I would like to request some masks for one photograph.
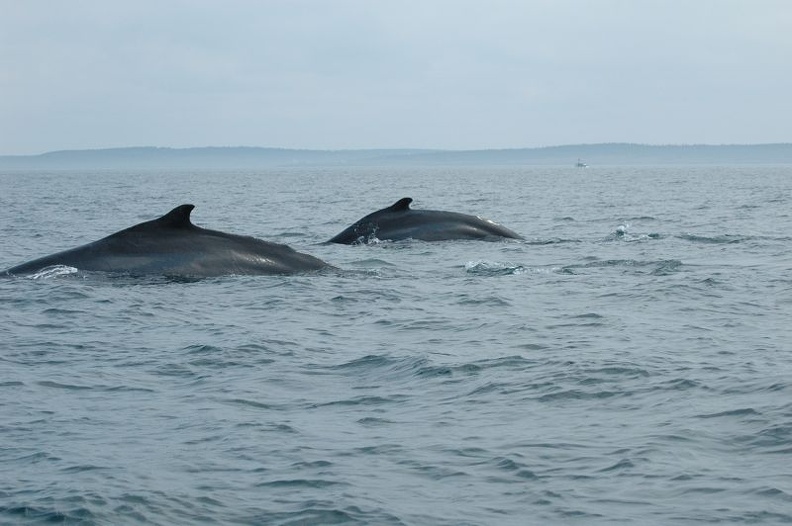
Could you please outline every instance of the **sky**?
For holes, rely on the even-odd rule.
[[[103,0],[0,0],[0,155],[25,155],[57,150],[144,146],[174,147],[239,146],[320,149],[397,148],[468,149],[515,148],[618,142],[650,144],[746,144],[792,142],[792,1],[786,0],[208,0],[141,0],[118,2]]]

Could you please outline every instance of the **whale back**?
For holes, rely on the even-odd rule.
[[[4,273],[13,275],[36,273],[43,269],[57,265],[72,267],[85,271],[96,271],[137,274],[158,274],[201,277],[234,274],[286,274],[319,269],[330,266],[315,257],[298,252],[287,246],[255,238],[206,229],[194,225],[189,217],[195,205],[184,203],[161,217],[135,225],[88,244],[30,261],[9,269]]]
[[[390,206],[374,212],[362,218],[329,240],[329,242],[346,244],[365,243],[377,240],[395,240],[415,239],[427,241],[434,241],[460,239],[523,239],[518,234],[492,221],[476,216],[455,212],[432,210],[416,210],[409,208],[413,198],[405,197]]]

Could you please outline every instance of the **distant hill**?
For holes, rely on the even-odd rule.
[[[136,147],[107,149],[55,151],[38,155],[22,156],[0,156],[0,169],[82,169],[127,168],[192,169],[197,168],[251,168],[307,166],[468,165],[553,165],[572,166],[580,159],[590,166],[605,165],[690,164],[792,164],[792,143],[749,145],[664,145],[660,146],[620,143],[557,146],[540,148],[473,150],[377,149],[365,150],[309,150],[254,147],[216,147],[182,148]]]

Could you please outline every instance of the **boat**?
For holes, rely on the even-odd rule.
[[[579,157],[576,164],[577,169],[578,168],[588,168],[588,165],[581,160]]]

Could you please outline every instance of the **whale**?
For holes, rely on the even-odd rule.
[[[412,198],[405,197],[390,206],[372,213],[362,218],[329,240],[328,243],[354,244],[388,240],[395,241],[410,239],[429,241],[456,240],[483,240],[524,239],[520,235],[505,227],[492,221],[478,216],[455,212],[433,210],[411,209]]]
[[[177,277],[212,277],[228,275],[282,275],[314,271],[330,267],[327,263],[313,256],[299,252],[286,245],[266,241],[253,237],[233,234],[202,228],[193,224],[190,217],[194,204],[182,204],[159,218],[140,223],[93,242],[17,265],[3,272],[7,275],[35,274],[50,267],[61,266],[73,267],[81,271],[115,273],[131,275],[159,275]]]

